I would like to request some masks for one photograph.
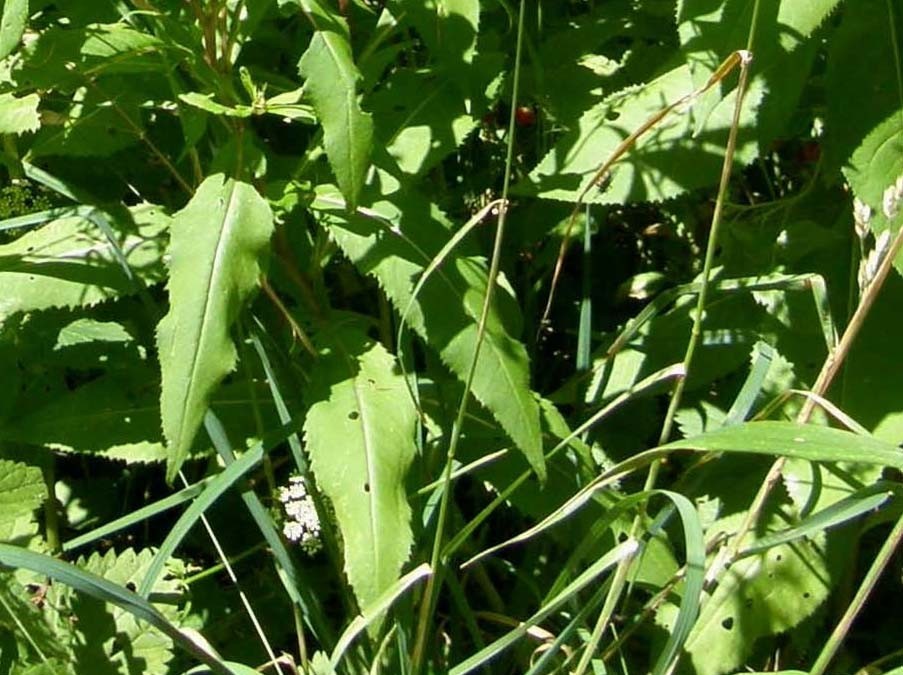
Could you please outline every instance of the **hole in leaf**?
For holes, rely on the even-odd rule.
[[[620,116],[620,112],[615,110],[611,110],[606,113],[606,118],[608,121],[612,121],[617,120]]]
[[[365,493],[369,493],[370,491],[370,487],[369,483],[364,483],[364,491]]]
[[[130,591],[135,592],[137,587],[136,586],[134,582],[130,581],[125,584],[126,588]]]
[[[809,592],[804,592],[803,594],[803,598],[805,599],[809,599],[811,596]]]
[[[721,623],[722,627],[727,630],[731,630],[733,626],[734,622],[734,621],[733,617],[726,617]]]
[[[618,536],[618,543],[622,543],[626,541],[628,537],[627,533],[623,532],[620,532]]]
[[[781,561],[783,557],[782,554],[777,554],[775,558],[775,560],[779,562]]]
[[[356,411],[350,411],[348,415],[348,419],[353,420],[357,420],[359,417],[359,413]]]

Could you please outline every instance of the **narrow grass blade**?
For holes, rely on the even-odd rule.
[[[0,221],[0,231],[23,228],[28,228],[58,219],[69,217],[85,217],[94,210],[94,207],[80,206],[71,206],[69,207],[60,207],[9,218]]]
[[[117,606],[151,625],[169,637],[178,645],[206,665],[215,673],[222,675],[236,675],[217,656],[209,651],[198,641],[193,640],[173,625],[152,605],[143,597],[117,585],[108,580],[51,557],[6,544],[0,544],[0,566],[14,569],[28,569],[97,599]]]
[[[864,436],[832,428],[777,421],[760,421],[718,429],[698,436],[665,444],[656,449],[666,451],[681,450],[737,452],[801,458],[811,461],[836,462],[858,462],[899,468],[903,468],[903,453],[896,446],[869,436]]]
[[[866,487],[807,518],[794,527],[760,538],[751,546],[742,550],[737,559],[757,554],[779,545],[789,543],[840,525],[879,508],[898,492],[893,484],[880,482],[874,485]]]
[[[127,515],[65,542],[61,548],[65,553],[107,536],[115,532],[125,529],[182,504],[192,499],[202,492],[214,477],[209,477],[153,503],[136,510]]]
[[[760,392],[775,355],[774,349],[766,343],[760,341],[754,345],[752,355],[752,365],[745,381],[727,414],[722,426],[732,426],[742,423],[748,416]]]
[[[573,598],[599,576],[625,558],[634,554],[638,548],[636,540],[628,539],[604,555],[581,574],[559,594],[547,603],[528,619],[486,647],[451,669],[448,675],[464,675],[475,670],[496,657],[526,635],[528,631],[553,613],[561,606]]]
[[[699,517],[693,504],[685,497],[677,493],[656,489],[655,493],[663,495],[670,499],[676,508],[682,522],[686,555],[686,568],[683,595],[675,624],[670,631],[668,641],[660,654],[652,671],[653,675],[663,675],[671,671],[674,662],[687,639],[699,614],[700,598],[705,578],[705,565],[706,553],[704,536]]]
[[[170,531],[154,558],[138,590],[139,595],[147,597],[162,571],[166,561],[175,551],[184,538],[206,510],[233,485],[263,459],[263,445],[258,443],[215,477],[179,519]]]
[[[396,601],[414,585],[432,573],[430,565],[423,563],[400,578],[371,604],[363,609],[361,613],[352,621],[339,638],[330,658],[330,662],[333,667],[337,666],[342,657],[356,637],[369,626],[380,619]]]

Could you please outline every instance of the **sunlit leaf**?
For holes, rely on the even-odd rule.
[[[170,249],[169,311],[158,326],[157,339],[162,375],[161,409],[163,429],[168,445],[167,476],[171,481],[184,460],[200,425],[213,391],[235,365],[236,350],[229,332],[243,305],[257,287],[262,257],[266,250],[273,227],[272,214],[265,200],[248,184],[215,174],[204,181],[187,206],[174,217]]]
[[[400,190],[393,195],[393,201],[378,201],[370,211],[347,215],[340,197],[325,186],[312,206],[348,257],[365,273],[375,276],[399,313],[409,308],[408,324],[431,345],[458,378],[465,380],[471,363],[487,281],[487,272],[483,260],[457,254],[450,257],[423,287],[419,297],[412,303],[412,292],[418,279],[450,234],[441,224],[441,215],[415,196]],[[529,362],[523,345],[514,338],[518,331],[516,305],[503,288],[496,295],[496,311],[490,313],[473,385],[473,395],[492,413],[541,477],[545,475],[538,405],[529,387]],[[402,237],[389,230],[397,222]]]
[[[308,392],[310,407],[304,427],[306,444],[318,485],[333,505],[344,543],[345,570],[360,607],[368,607],[399,578],[401,567],[408,558],[412,542],[411,513],[405,490],[405,476],[417,450],[414,441],[416,411],[396,362],[380,344],[369,340],[359,327],[339,324],[319,337],[322,349]]]
[[[0,19],[0,59],[4,59],[17,48],[27,22],[29,11],[29,5],[28,0],[5,0]]]
[[[370,159],[374,124],[369,114],[363,112],[358,101],[357,87],[360,74],[354,62],[347,30],[343,19],[330,15],[314,0],[299,0],[313,18],[317,29],[298,65],[318,118],[322,123],[326,153],[341,191],[352,210],[357,204]]]
[[[147,283],[159,282],[165,273],[162,258],[169,219],[159,206],[143,205],[130,209],[131,223],[117,223],[115,246],[104,234],[95,222],[86,217],[70,217],[52,221],[40,229],[29,232],[12,242],[0,247],[0,286],[4,291],[0,299],[0,319],[16,313],[58,307],[90,307],[106,299],[137,292],[136,284],[127,277],[117,258],[116,247],[121,249],[133,273]]]

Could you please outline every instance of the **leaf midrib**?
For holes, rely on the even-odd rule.
[[[179,446],[185,443],[183,436],[187,418],[189,403],[193,398],[197,378],[198,366],[200,361],[199,356],[205,342],[205,337],[209,321],[208,317],[214,281],[219,275],[222,260],[225,256],[224,250],[229,239],[224,235],[229,229],[236,189],[236,182],[227,178],[228,192],[228,197],[217,239],[212,267],[207,282],[199,334],[192,354],[191,375],[184,399],[182,403],[182,415],[180,415],[178,434]]]

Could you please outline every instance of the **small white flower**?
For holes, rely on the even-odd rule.
[[[868,236],[870,230],[869,225],[872,213],[871,208],[857,197],[854,199],[853,210],[855,229],[858,237],[863,240]]]
[[[302,549],[309,555],[315,555],[322,547],[320,521],[313,501],[308,493],[302,477],[298,476],[291,476],[288,485],[280,488],[279,499],[285,509],[286,519],[283,528],[284,536],[291,541],[299,542]]]
[[[882,198],[882,210],[885,216],[889,219],[894,218],[899,211],[900,200],[903,200],[903,176],[899,176],[897,180],[884,191]]]

